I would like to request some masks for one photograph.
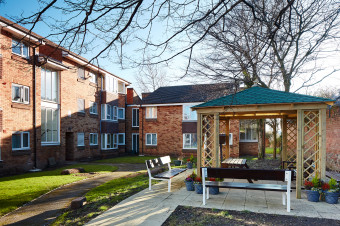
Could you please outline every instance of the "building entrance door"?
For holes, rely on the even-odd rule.
[[[66,146],[65,151],[65,159],[66,161],[70,161],[74,160],[74,133],[72,132],[66,132],[66,143],[65,148]]]
[[[139,134],[137,133],[133,133],[132,136],[132,150],[134,154],[139,154]]]

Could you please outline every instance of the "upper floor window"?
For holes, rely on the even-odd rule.
[[[118,119],[125,119],[125,109],[123,108],[118,108]]]
[[[30,148],[29,139],[29,132],[16,132],[12,134],[12,150],[19,150],[28,149]]]
[[[197,120],[197,115],[196,111],[192,111],[191,107],[195,105],[183,105],[183,120]]]
[[[83,99],[77,99],[78,112],[83,113],[85,113],[85,100]]]
[[[125,83],[118,81],[118,93],[120,93],[125,94]]]
[[[157,118],[157,107],[146,107],[146,118],[150,118],[149,119],[153,118]]]
[[[240,141],[247,142],[256,142],[258,141],[257,132],[257,125],[256,120],[240,120]]]
[[[84,67],[78,67],[78,78],[83,79],[85,79],[85,71]]]
[[[12,53],[14,53],[23,57],[28,58],[29,56],[29,47],[25,44],[24,43],[17,40],[14,40],[13,38],[12,43]]]
[[[132,111],[132,127],[139,127],[139,109],[137,108],[133,108]]]
[[[105,77],[105,90],[111,92],[115,92],[115,82],[116,82],[114,78],[114,77],[107,75]]]
[[[29,87],[21,85],[16,84],[12,84],[12,102],[16,102],[20,103],[29,104]]]
[[[58,91],[59,84],[58,73],[55,71],[53,71],[48,69],[42,68],[41,71],[41,99],[43,100],[55,102],[58,102],[59,90]]]
[[[98,114],[97,103],[95,102],[90,101],[90,105],[89,108],[90,114]]]
[[[118,117],[117,114],[117,108],[116,106],[112,106],[107,104],[102,104],[101,107],[101,119],[104,120],[111,120],[116,121]]]
[[[90,82],[97,84],[97,74],[96,74],[92,72],[89,73],[89,78]]]

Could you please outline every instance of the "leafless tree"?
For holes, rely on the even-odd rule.
[[[167,62],[180,55],[188,55],[187,68],[190,64],[193,52],[206,38],[209,31],[227,15],[234,10],[236,6],[242,5],[248,8],[248,13],[258,20],[263,19],[259,16],[261,12],[258,8],[257,0],[232,0],[212,1],[190,0],[179,1],[173,0],[148,1],[144,0],[120,0],[116,1],[110,0],[99,1],[93,0],[65,0],[61,1],[53,0],[48,1],[38,0],[42,6],[36,13],[22,17],[14,18],[17,23],[29,26],[32,32],[38,23],[45,23],[53,30],[47,37],[64,47],[81,54],[89,50],[93,51],[93,59],[100,57],[113,57],[112,52],[116,53],[115,59],[121,62],[127,59],[134,61],[135,54],[127,54],[124,48],[129,43],[134,46],[138,46],[142,53],[151,57],[152,63]],[[288,11],[295,0],[287,0],[278,10],[277,18],[273,20],[273,28],[271,32],[277,32],[281,26],[282,16]],[[196,25],[208,19],[212,22],[207,24],[203,33],[195,35]]]
[[[153,64],[149,63],[141,67],[138,75],[136,76],[137,84],[141,92],[152,92],[156,90],[158,88],[162,86],[166,86],[167,85],[169,81],[166,76],[166,72],[161,68],[161,65]]]

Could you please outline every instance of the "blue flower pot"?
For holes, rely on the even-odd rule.
[[[337,204],[338,202],[339,197],[339,193],[335,192],[325,192],[325,201],[330,204]]]
[[[194,191],[195,190],[194,186],[193,181],[187,182],[189,181],[185,181],[187,191]]]
[[[214,195],[220,194],[219,193],[219,187],[210,187],[209,190],[209,194]]]
[[[187,167],[188,169],[192,169],[193,167],[193,163],[191,162],[187,162]]]
[[[317,191],[307,190],[307,195],[308,201],[315,202],[319,202],[320,196],[320,195],[319,191]]]
[[[196,193],[199,194],[203,194],[203,188],[202,184],[194,184]]]

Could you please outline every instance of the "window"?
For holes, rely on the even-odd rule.
[[[17,40],[14,40],[13,38],[12,43],[12,53],[14,53],[23,57],[28,58],[29,56],[29,47],[25,44]]]
[[[195,133],[187,133],[183,134],[183,149],[197,149],[197,134]]]
[[[258,138],[257,137],[257,125],[256,120],[240,120],[240,141],[245,142],[257,142]]]
[[[132,111],[132,127],[139,127],[139,109],[137,108],[133,108]]]
[[[125,119],[125,109],[123,108],[118,108],[118,119]]]
[[[231,133],[229,133],[229,145],[233,145],[233,134]],[[225,145],[226,145],[226,141],[222,144]],[[225,136],[225,134],[223,133],[221,134],[219,134]]]
[[[43,68],[41,70],[41,99],[47,101],[58,102],[59,91],[58,88],[58,73],[55,71],[50,70]]]
[[[77,133],[77,146],[85,146],[84,137],[84,133]]]
[[[157,107],[146,107],[146,118],[157,118]]]
[[[125,94],[125,83],[118,81],[118,93]]]
[[[83,79],[85,79],[85,71],[84,67],[78,67],[78,78]]]
[[[57,109],[42,107],[41,112],[41,142],[44,143],[55,143],[59,142],[59,110]]]
[[[90,105],[89,108],[90,114],[98,114],[97,103],[95,102],[90,101]]]
[[[97,74],[96,74],[92,72],[89,73],[89,78],[90,82],[97,84]]]
[[[157,145],[157,134],[147,133],[146,136],[146,145]]]
[[[85,113],[85,100],[83,99],[79,99],[77,100],[78,112],[83,113]]]
[[[118,136],[118,145],[125,145],[125,133],[119,133]]]
[[[117,121],[117,108],[116,106],[112,106],[107,104],[102,104],[101,107],[101,119],[104,120],[110,120]]]
[[[192,111],[191,107],[195,105],[183,105],[183,120],[195,120],[196,122],[197,118],[197,114],[196,111]]]
[[[115,87],[116,79],[115,81],[114,77],[107,75],[105,77],[105,90],[111,92],[115,92],[115,88],[116,86]]]
[[[12,84],[12,102],[16,102],[20,103],[29,104],[29,87],[15,84]]]
[[[29,139],[29,132],[16,132],[12,134],[12,150],[19,150],[28,149],[30,148]]]
[[[103,150],[112,149],[116,149],[118,146],[117,138],[117,134],[113,134],[103,133],[105,134],[101,134],[101,149]]]
[[[98,133],[90,133],[89,139],[90,141],[90,145],[98,145]]]

